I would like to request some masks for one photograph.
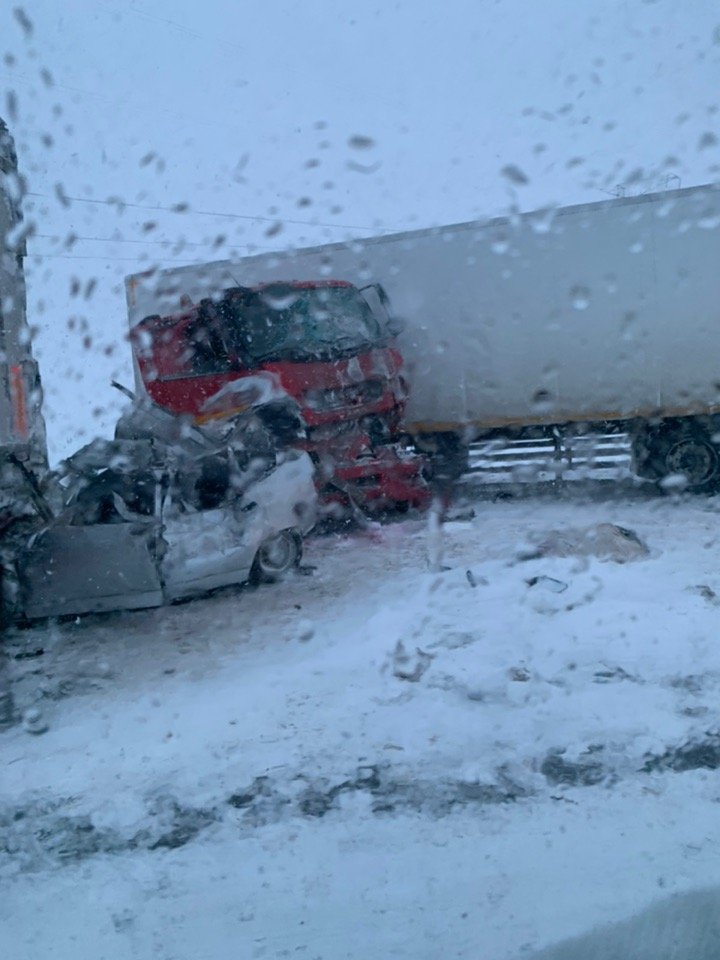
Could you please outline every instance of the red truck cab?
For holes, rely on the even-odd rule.
[[[394,340],[398,328],[388,313],[386,296],[378,285],[360,289],[342,280],[279,282],[227,289],[218,297],[204,299],[171,316],[148,315],[131,330],[131,340],[140,374],[150,399],[173,413],[190,415],[196,422],[233,415],[233,392],[222,389],[231,382],[262,371],[268,373],[297,402],[308,432],[305,446],[320,466],[320,489],[326,500],[344,502],[350,499],[367,507],[425,506],[430,498],[421,474],[423,461],[395,443],[408,390],[402,375],[402,359]]]

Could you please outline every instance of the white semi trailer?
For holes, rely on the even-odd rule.
[[[632,433],[637,472],[652,479],[680,473],[697,490],[712,487],[720,475],[720,239],[720,185],[707,185],[499,218],[255,256],[127,278],[131,325],[149,314],[177,311],[182,296],[196,302],[230,287],[280,280],[344,279],[360,285],[379,281],[406,327],[398,340],[407,364],[411,389],[405,425],[420,445],[453,448],[458,439],[561,428],[577,431],[613,424]]]

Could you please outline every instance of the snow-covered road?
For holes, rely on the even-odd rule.
[[[447,524],[443,539],[445,572],[428,570],[428,530],[415,520],[309,540],[306,558],[315,570],[279,586],[230,591],[182,606],[15,632],[7,641],[17,703],[39,706],[50,729],[37,737],[16,726],[0,734],[0,881],[0,955],[15,958],[218,960],[225,958],[507,958],[640,908],[664,893],[720,882],[720,643],[720,506],[713,500],[675,501],[625,496],[593,503],[578,495],[561,504],[544,498],[477,503],[475,520]],[[623,564],[591,557],[525,557],[537,536],[611,522],[633,530],[648,544],[649,556]]]

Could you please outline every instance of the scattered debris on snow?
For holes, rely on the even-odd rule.
[[[569,760],[560,752],[550,752],[540,765],[540,771],[550,784],[556,786],[591,786],[601,783],[607,774],[602,764],[595,759],[580,759],[576,761]]]
[[[541,575],[529,578],[526,582],[529,587],[539,586],[554,593],[562,593],[568,589],[568,583],[549,576]]]
[[[466,578],[471,587],[475,588],[479,585],[485,586],[489,585],[489,581],[483,576],[478,576],[470,569],[466,569]]]
[[[392,656],[393,675],[399,679],[411,682],[418,682],[429,668],[434,656],[416,647],[415,654],[408,653],[402,641],[398,640]]]
[[[688,587],[688,590],[695,592],[708,602],[711,606],[720,606],[720,599],[715,591],[708,584],[699,584]]]
[[[714,731],[708,731],[702,737],[690,740],[674,748],[670,748],[660,756],[649,756],[642,769],[646,772],[669,770],[680,772],[702,769],[713,770],[720,768],[720,732]]]
[[[48,724],[39,708],[29,708],[23,713],[22,724],[27,733],[40,734],[47,732],[48,728]]]
[[[520,558],[526,560],[552,556],[559,557],[594,557],[619,563],[624,563],[647,558],[650,550],[634,531],[611,523],[601,523],[585,529],[575,529],[571,528],[554,530],[539,537],[530,537],[535,543],[535,549],[525,554]]]
[[[294,637],[298,642],[305,643],[310,641],[315,635],[316,629],[314,623],[308,619],[301,619],[296,625]]]

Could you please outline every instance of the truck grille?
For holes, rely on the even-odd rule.
[[[339,409],[363,406],[378,401],[382,396],[385,388],[382,380],[372,379],[345,387],[333,388],[322,390],[309,391],[305,396],[306,405],[312,410],[324,412]]]

